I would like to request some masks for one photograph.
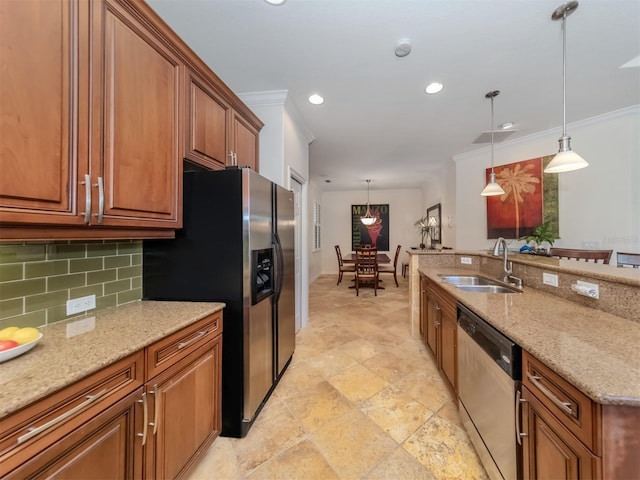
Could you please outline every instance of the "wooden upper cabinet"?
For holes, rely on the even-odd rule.
[[[259,142],[259,131],[238,113],[233,110],[232,115],[231,140],[231,149],[234,154],[234,164],[240,167],[249,167],[255,171],[258,171],[259,164],[258,160]]]
[[[78,25],[79,19],[78,2],[65,0],[31,1],[0,1],[0,118],[0,222],[20,222],[72,224],[82,224],[82,219],[76,214],[76,173],[86,172],[86,166],[78,166],[78,153],[75,148],[78,133],[76,127],[78,112]]]
[[[204,81],[194,73],[187,69],[186,78],[187,102],[187,110],[185,148],[184,157],[207,168],[216,169],[221,169],[230,163],[230,150],[227,145],[230,134],[229,124],[231,112],[230,105]]]
[[[107,0],[94,12],[93,23],[95,32],[102,32],[102,37],[93,41],[93,80],[94,92],[92,122],[93,137],[91,166],[92,176],[102,180],[103,186],[98,185],[98,211],[92,218],[92,223],[114,226],[158,227],[177,228],[181,218],[179,203],[182,168],[182,63],[174,52],[144,24],[116,1]],[[94,72],[102,73],[97,79]]]

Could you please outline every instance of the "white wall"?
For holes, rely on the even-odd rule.
[[[438,203],[441,203],[441,221],[442,245],[451,248],[456,248],[455,226],[456,204],[456,190],[455,163],[451,161],[444,166],[434,172],[431,178],[422,185],[423,208],[423,215],[426,214],[426,209]]]
[[[559,205],[560,239],[556,241],[555,246],[573,248],[584,248],[583,242],[597,242],[589,247],[640,252],[640,106],[636,106],[567,125],[567,132],[572,138],[572,148],[590,163],[588,168],[559,174]],[[490,146],[476,151],[456,156],[456,243],[458,249],[483,249],[491,246],[495,240],[488,240],[486,232],[486,201],[479,194],[484,187],[485,169],[490,166]],[[561,132],[560,128],[495,145],[494,156],[496,166],[556,153]],[[511,242],[512,246],[518,246],[523,242]]]
[[[334,245],[339,244],[343,254],[351,252],[351,204],[366,204],[367,190],[357,191],[331,191],[322,193],[321,209],[322,221],[322,232],[321,239],[322,245],[320,270],[322,274],[336,273],[338,268]],[[395,250],[398,244],[402,245],[401,253],[420,242],[420,236],[414,224],[420,218],[427,212],[422,199],[422,191],[418,189],[388,190],[378,190],[370,189],[370,204],[389,204],[390,217],[389,234],[389,246],[391,255],[395,254]],[[403,253],[400,257],[399,262],[407,255]]]

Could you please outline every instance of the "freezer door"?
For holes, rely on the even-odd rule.
[[[274,298],[274,313],[276,338],[275,347],[275,363],[276,369],[275,374],[276,378],[280,376],[293,354],[295,346],[295,286],[294,225],[294,198],[292,192],[274,184],[274,194],[275,216],[274,220],[275,236],[279,242],[276,261],[279,288]]]

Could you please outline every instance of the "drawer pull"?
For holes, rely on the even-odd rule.
[[[146,392],[142,392],[142,399],[137,402],[143,404],[143,432],[136,435],[142,438],[142,445],[143,447],[146,443],[147,431],[148,413],[147,400],[146,396]]]
[[[527,376],[534,385],[546,396],[557,406],[562,410],[569,415],[574,416],[574,413],[571,407],[571,403],[563,402],[550,391],[539,382],[541,377],[531,375],[530,373],[527,373]]]
[[[200,331],[195,337],[190,340],[186,342],[183,342],[178,344],[178,349],[182,349],[194,343],[210,332],[207,330],[204,331]]]
[[[91,204],[92,199],[91,190],[91,178],[89,174],[85,174],[85,181],[80,183],[85,186],[85,212],[83,212],[84,218],[84,223],[89,224],[90,222],[92,205]]]
[[[150,422],[149,425],[153,426],[153,435],[156,435],[157,431],[158,419],[158,413],[160,409],[160,400],[158,394],[158,386],[159,385],[155,384],[153,389],[150,393],[154,395],[154,406],[155,410],[154,415],[154,420],[151,424]]]
[[[19,445],[38,435],[48,429],[62,422],[85,408],[103,396],[107,393],[107,388],[94,395],[87,395],[85,401],[73,408],[44,424],[38,427],[32,427],[28,428],[28,432],[18,438],[17,441],[18,445]]]

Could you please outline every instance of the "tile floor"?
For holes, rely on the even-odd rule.
[[[372,289],[361,289],[359,298],[349,287],[349,278],[336,287],[336,276],[322,276],[310,286],[309,326],[297,333],[295,353],[291,364],[246,437],[242,439],[218,437],[188,479],[256,480],[261,479],[312,480],[347,479],[421,479],[487,479],[486,475],[460,423],[456,405],[440,378],[432,359],[420,342],[411,339],[409,322],[408,279],[399,278],[400,288],[395,287],[390,276],[385,277],[386,288],[375,297]]]

